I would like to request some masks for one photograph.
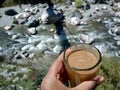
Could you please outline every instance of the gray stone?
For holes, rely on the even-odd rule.
[[[25,19],[31,16],[31,12],[24,12],[20,13],[16,15],[15,16],[16,19]]]
[[[95,4],[99,1],[97,0],[87,0],[88,2],[92,4]]]
[[[27,30],[29,34],[33,35],[37,33],[36,28],[34,27],[30,27],[32,28],[28,28]]]
[[[63,16],[62,11],[60,10],[49,8],[47,8],[43,13],[41,17],[40,16],[40,20],[43,22],[41,23],[54,23],[61,19]]]
[[[71,23],[69,23],[75,26],[80,24],[80,19],[77,17],[72,17],[71,19]]]
[[[24,46],[20,49],[24,51],[27,50],[33,46],[32,44],[29,44]]]
[[[32,58],[36,55],[34,53],[30,53],[32,54],[28,54],[30,55],[27,57]]]
[[[80,39],[85,43],[90,44],[95,40],[93,38],[89,36],[84,34],[80,34]]]

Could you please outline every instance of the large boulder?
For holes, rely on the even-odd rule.
[[[47,8],[43,13],[40,18],[40,19],[42,22],[43,23],[54,23],[61,19],[63,16],[62,11],[60,10],[55,9],[51,8]]]

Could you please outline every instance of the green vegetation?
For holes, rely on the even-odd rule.
[[[76,8],[80,8],[82,6],[83,2],[83,0],[75,0],[75,6]]]
[[[119,58],[115,57],[108,57],[104,56],[103,58],[103,62],[101,67],[100,74],[104,76],[105,78],[105,82],[96,89],[98,90],[119,90],[120,88],[120,71],[119,73],[120,69],[120,63]]]
[[[23,78],[25,73],[17,73],[17,75],[16,75],[9,80],[7,80],[4,76],[0,75],[0,87],[3,87],[4,88],[10,85],[14,85],[23,87],[26,90],[37,90],[37,89],[40,85],[43,78],[46,74],[51,64],[51,63],[50,61],[48,65],[48,61],[45,66],[45,62],[44,65],[41,65],[42,68],[39,70],[37,70],[33,68],[30,66],[25,66],[17,65],[17,68],[14,63],[13,65],[11,64],[6,66],[6,64],[4,68],[2,64],[1,63],[0,68],[4,70],[1,71],[7,70],[9,72],[7,73],[18,71],[20,67],[23,68],[28,68],[28,70],[29,72],[25,74],[29,77],[25,78]],[[100,71],[100,75],[103,75],[105,78],[105,82],[96,89],[97,90],[119,90],[120,88],[120,62],[118,57],[114,57],[110,56],[112,57],[103,56],[101,69]],[[13,82],[13,79],[17,78],[15,77],[19,77],[19,80],[15,82]]]

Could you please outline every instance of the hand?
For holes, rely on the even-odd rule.
[[[93,90],[104,81],[104,77],[102,76],[98,76],[94,78],[91,80],[82,82],[81,84],[73,88],[70,88],[64,85],[64,83],[68,81],[68,80],[67,76],[68,77],[66,72],[65,69],[63,61],[63,52],[56,60],[52,65],[47,74],[44,78],[41,84],[41,90]]]

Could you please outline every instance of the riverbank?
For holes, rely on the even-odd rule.
[[[120,28],[119,30],[120,24],[120,18],[118,9],[120,8],[116,2],[116,6],[111,6],[107,4],[91,4],[89,10],[76,9],[74,5],[70,5],[60,4],[57,5],[53,8],[48,8],[47,4],[27,5],[22,5],[22,7],[17,6],[2,8],[0,8],[0,47],[1,67],[0,80],[1,78],[0,89],[2,90],[5,88],[11,88],[11,90],[16,87],[22,90],[29,90],[33,86],[32,90],[36,90],[42,79],[51,65],[59,54],[62,51],[71,45],[75,43],[84,43],[91,44],[98,48],[101,52],[102,56],[107,57],[103,62],[102,73],[107,78],[108,82],[107,80],[103,85],[100,90],[106,89],[108,90],[113,90],[117,88],[119,89],[119,71],[118,73],[114,67],[117,63],[114,63],[114,59],[119,62],[120,52]],[[116,85],[114,85],[112,77],[114,76],[118,79],[115,80]],[[111,76],[110,75],[111,65],[114,69]],[[105,66],[107,61],[110,65]],[[109,89],[108,88],[111,84],[113,86]],[[111,80],[109,83],[108,81]],[[25,85],[21,84],[24,83]],[[29,80],[26,79],[31,79]]]

